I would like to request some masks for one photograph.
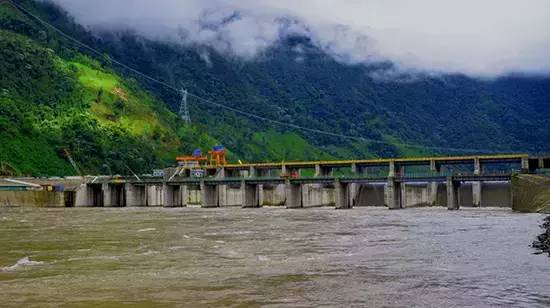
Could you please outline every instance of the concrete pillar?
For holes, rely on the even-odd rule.
[[[104,199],[106,191],[108,191],[108,199],[111,200],[112,192],[108,184],[82,184],[78,190],[76,194],[75,207],[99,207],[104,206]],[[106,190],[103,189],[106,187]]]
[[[481,175],[482,172],[480,160],[477,158],[475,159],[474,160],[474,175]]]
[[[350,206],[350,207],[354,207],[356,205],[356,201],[358,194],[359,185],[356,183],[350,183],[348,186],[348,195]],[[360,171],[359,172],[360,167],[358,167],[354,162],[351,166],[351,172],[353,177],[358,176]]]
[[[305,208],[314,207],[318,207],[323,205],[323,184],[302,184],[302,207]]]
[[[200,185],[186,185],[187,200],[186,202],[187,206],[192,205],[199,205],[201,204],[201,200],[202,194],[201,195]]]
[[[538,161],[538,168],[540,169],[544,169],[545,167],[544,162],[544,158],[539,158]]]
[[[124,186],[107,183],[103,183],[101,188],[103,196],[103,207],[120,207],[125,206]]]
[[[126,200],[127,206],[132,207],[139,206],[138,204],[138,200],[139,196],[138,195],[138,191],[133,184],[129,183],[126,183],[125,186]]]
[[[426,185],[428,185],[428,203],[432,206],[436,206],[437,204],[437,195],[439,182],[430,182]]]
[[[389,209],[401,209],[402,207],[401,198],[402,200],[401,191],[401,183],[396,181],[394,177],[389,177],[388,180],[387,184],[386,205],[387,205]]]
[[[228,187],[227,185],[216,185],[216,193],[217,191],[216,207],[221,206],[226,206],[227,204],[226,200]],[[218,169],[218,170],[215,177],[218,178],[224,178],[227,176],[231,176],[233,175],[228,175],[228,171],[223,167],[222,167]],[[204,203],[203,206],[204,208]]]
[[[89,207],[93,206],[93,192],[91,188],[86,184],[81,184],[76,191],[75,202],[75,207]]]
[[[251,177],[265,177],[269,176],[269,170],[262,169],[258,169],[251,167]],[[258,188],[258,200],[259,206],[262,206],[264,201],[264,186],[263,184],[259,184],[257,190]]]
[[[529,171],[529,159],[527,157],[523,157],[521,161],[521,168],[523,173],[528,173]]]
[[[357,175],[359,171],[359,166],[358,168],[357,164],[353,163],[351,165],[351,172],[353,175]]]
[[[407,208],[408,204],[407,199],[407,183],[401,183],[400,188],[401,192],[400,193],[401,204],[401,208]],[[401,172],[400,173],[401,175]]]
[[[257,169],[251,166],[249,169],[249,173],[248,176],[251,177],[257,177],[258,175],[256,170]]]
[[[126,201],[126,205],[130,207],[141,206],[145,206],[146,204],[145,187],[143,186],[137,186],[130,183],[126,183],[125,186]]]
[[[259,196],[259,191],[258,186],[260,185],[254,184],[248,184],[244,181],[242,181],[241,184],[241,189],[243,204],[242,203],[243,208],[256,208],[260,207]]]
[[[447,185],[447,206],[449,210],[458,210],[459,208],[459,192],[458,188],[461,184],[459,182],[453,181],[452,177],[448,177],[446,185]]]
[[[174,207],[178,206],[179,196],[179,186],[175,186],[169,185],[165,182],[163,185],[163,206],[166,207]]]
[[[180,193],[179,191],[180,197],[180,201],[179,205],[183,207],[187,207],[188,206],[189,198],[189,189],[187,185],[180,185]]]
[[[352,205],[349,198],[349,185],[346,183],[342,183],[339,181],[335,181],[334,188],[335,186],[335,203],[336,209],[351,209]]]
[[[430,160],[430,168],[431,172],[436,173],[440,170],[437,169],[439,169],[437,165],[437,162],[434,160]]]
[[[204,208],[208,208],[219,207],[218,185],[207,185],[203,182],[202,181],[200,185],[201,187],[201,199],[202,207]]]
[[[150,201],[149,203],[150,197],[150,187],[146,185],[144,186],[145,194],[145,206],[149,207],[150,205]]]
[[[218,191],[218,206],[220,207],[224,207],[228,205],[226,201],[227,194],[228,192],[227,185],[219,184],[217,189]]]
[[[152,185],[146,186],[146,194],[147,206],[152,207],[159,207],[164,205],[164,190],[162,185],[154,184]]]
[[[332,169],[329,167],[324,167],[319,164],[316,164],[315,167],[315,177],[323,177],[330,176],[332,173]]]
[[[265,205],[265,199],[264,186],[265,185],[262,184],[258,185],[258,193],[259,205],[260,207],[264,205]]]
[[[102,184],[103,200],[103,206],[105,207],[109,207],[113,206],[112,193],[112,186],[108,183],[104,183]]]
[[[389,172],[388,177],[394,178],[395,176],[395,163],[394,161],[390,161],[389,164]]]
[[[482,201],[482,187],[483,183],[479,181],[477,181],[472,183],[472,202],[474,207],[481,207]]]
[[[286,165],[282,165],[281,168],[281,174],[284,175],[288,175],[287,165],[286,167]]]
[[[320,165],[321,164],[315,164],[315,172],[314,176],[317,177],[322,176],[323,174],[322,169]]]
[[[302,208],[302,185],[300,184],[296,184],[292,183],[288,180],[285,184],[285,193],[286,197],[285,204],[286,208],[292,209],[293,208]]]

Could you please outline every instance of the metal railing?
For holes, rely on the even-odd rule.
[[[294,178],[292,177],[270,176],[257,176],[219,177],[212,176],[202,177],[176,177],[168,182],[197,183],[203,182],[214,183],[237,183],[242,181],[251,182],[280,182],[288,180],[293,181],[308,181],[317,182],[341,180],[345,181],[356,180],[378,180],[388,178],[389,176],[388,172],[366,174],[318,176],[302,176]],[[498,170],[476,174],[473,172],[460,172],[450,170],[439,172],[414,172],[396,173],[394,178],[399,179],[426,179],[452,177],[495,177],[510,176],[516,172],[505,170]],[[536,172],[539,174],[550,175],[550,169],[540,169]],[[144,179],[143,183],[152,182],[165,182],[161,179]]]

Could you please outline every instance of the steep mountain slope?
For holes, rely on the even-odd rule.
[[[378,140],[389,144],[359,142],[307,132],[284,129],[266,122],[246,118],[199,101],[191,101],[194,122],[207,125],[208,132],[228,146],[240,157],[247,159],[258,158],[256,147],[273,148],[268,138],[255,145],[257,131],[273,130],[279,134],[300,136],[322,152],[334,157],[385,156],[430,153],[461,153],[450,149],[437,150],[403,146],[409,144],[464,149],[477,149],[505,152],[548,152],[550,136],[550,77],[509,76],[494,80],[479,80],[460,75],[441,76],[413,75],[388,76],[387,70],[393,67],[387,63],[376,66],[348,65],[337,62],[304,37],[287,38],[253,61],[244,61],[223,55],[202,46],[185,46],[147,40],[130,32],[106,32],[94,36],[75,24],[54,7],[42,8],[51,22],[129,65],[172,85],[183,85],[191,91],[213,101],[273,119],[332,132]],[[143,86],[157,95],[175,111],[178,98],[170,91],[142,79],[138,79]],[[292,146],[290,141],[283,146]]]
[[[405,149],[418,153],[418,149],[397,146],[402,143],[442,147],[504,151],[549,151],[550,127],[548,120],[550,113],[550,79],[544,78],[514,76],[488,81],[477,80],[458,75],[433,77],[425,76],[411,76],[398,80],[373,78],[380,68],[340,64],[318,50],[303,38],[290,39],[273,48],[256,61],[241,63],[210,51],[210,61],[206,62],[191,58],[196,51],[150,42],[126,34],[109,37],[104,34],[102,43],[118,59],[132,59],[132,64],[160,78],[182,82],[190,89],[214,100],[238,108],[304,126],[394,143],[395,147],[386,145],[374,144],[357,148],[355,155],[400,155]],[[348,143],[337,138],[328,138],[308,133],[302,134],[317,146],[334,154],[330,147],[352,148]],[[200,117],[204,115],[196,105],[193,112]],[[208,114],[202,121],[207,121],[217,115]]]
[[[138,172],[149,172],[153,169],[173,164],[177,154],[190,152],[197,147],[207,149],[220,142],[209,134],[210,122],[198,120],[196,125],[184,125],[173,112],[166,108],[166,104],[143,90],[139,83],[130,76],[124,77],[114,71],[110,61],[85,54],[68,41],[50,29],[46,28],[31,17],[19,12],[7,2],[1,2],[0,10],[0,160],[14,166],[21,174],[48,175],[75,174],[63,150],[68,150],[86,173],[114,173],[129,174],[129,168]],[[233,127],[243,120],[234,117],[234,122],[226,122],[214,126],[227,137],[226,142],[233,144],[242,144],[244,139],[249,139],[241,152],[253,153],[249,157],[255,159],[294,159],[310,157],[331,158],[329,154],[317,149],[297,134],[281,134],[271,130],[257,131],[248,136]],[[26,1],[24,5],[33,9],[33,13],[46,15],[49,11],[60,15],[62,19],[80,30],[76,24],[72,24],[66,15],[46,3]],[[230,152],[230,159],[234,161],[241,157],[239,151]],[[178,102],[180,98],[170,93],[168,99]]]
[[[64,155],[64,149],[69,150],[85,172],[92,173],[104,172],[127,173],[129,167],[140,172],[149,172],[154,167],[160,167],[172,163],[177,153],[192,144],[183,145],[181,135],[190,135],[186,132],[194,129],[181,126],[175,115],[139,87],[135,81],[123,78],[106,66],[67,47],[53,34],[39,27],[6,4],[0,6],[0,29],[0,46],[0,161],[8,162],[23,174],[41,174],[58,175],[75,173]],[[216,140],[204,135],[203,140],[192,143],[216,144]]]
[[[358,158],[384,156],[470,153],[469,148],[508,152],[515,151],[550,152],[550,78],[512,76],[495,80],[477,80],[462,76],[386,76],[384,72],[391,64],[372,66],[341,64],[321,51],[305,37],[287,38],[251,62],[232,58],[201,46],[184,46],[148,40],[129,32],[111,32],[95,35],[78,25],[58,7],[42,1],[21,0],[17,2],[74,37],[126,64],[175,87],[182,86],[206,99],[271,119],[335,133],[361,137],[381,142],[368,142],[282,127],[267,121],[247,117],[194,98],[190,99],[193,126],[184,126],[175,115],[180,98],[176,92],[142,78],[75,45],[32,19],[17,12],[5,2],[0,5],[0,79],[0,161],[6,161],[20,169],[22,173],[47,174],[73,173],[62,151],[68,148],[87,172],[128,173],[126,165],[141,173],[171,163],[177,152],[189,152],[196,146],[205,148],[219,142],[231,150],[231,160],[274,160]],[[426,146],[410,147],[406,143]]]

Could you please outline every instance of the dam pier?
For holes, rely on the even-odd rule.
[[[520,155],[466,156],[334,161],[262,163],[254,164],[231,164],[203,166],[200,170],[184,164],[159,171],[156,175],[130,176],[92,176],[48,179],[21,178],[0,180],[0,205],[30,206],[33,202],[37,206],[72,207],[177,207],[198,206],[206,208],[229,207],[255,208],[265,206],[279,206],[293,209],[330,206],[339,209],[374,206],[396,209],[425,206],[442,206],[454,211],[462,207],[513,207],[514,200],[513,195],[512,178],[519,174],[545,173],[550,165],[550,158]]]

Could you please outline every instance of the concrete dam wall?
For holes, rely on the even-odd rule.
[[[37,191],[0,191],[0,206],[10,206],[33,207],[66,207],[65,197],[65,193],[61,192]]]
[[[139,186],[128,184],[82,184],[72,191],[62,192],[36,191],[0,191],[0,205],[11,206],[58,207],[73,206],[101,206],[105,207],[138,206],[160,207],[167,206],[202,205],[204,196],[200,186],[170,186],[158,184]],[[512,191],[510,182],[488,182],[486,183],[464,183],[457,188],[458,203],[459,207],[512,207]],[[399,187],[401,208],[433,206],[447,206],[448,190],[445,183],[404,183]],[[347,198],[353,207],[381,207],[388,206],[390,191],[387,184],[350,184]],[[297,206],[303,208],[328,206],[334,207],[337,202],[336,186],[325,184],[303,184],[300,188]],[[241,207],[244,203],[241,185],[219,185],[213,192],[215,202],[210,206],[223,207]],[[258,186],[257,197],[259,206],[286,206],[288,194],[284,184]],[[519,193],[516,187],[515,202],[524,203],[533,201],[526,197],[533,193],[543,200],[545,195],[544,184],[534,192],[535,188],[530,185],[521,185],[521,191],[527,191],[526,194]],[[542,200],[536,204],[545,204]]]

